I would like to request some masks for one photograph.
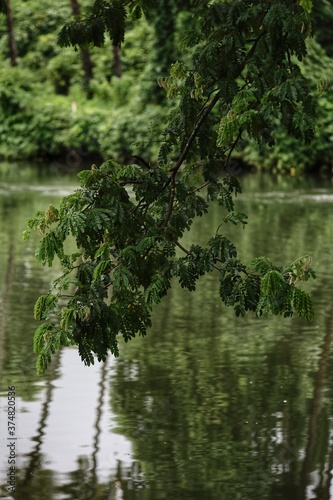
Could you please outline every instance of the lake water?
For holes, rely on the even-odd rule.
[[[251,315],[239,319],[218,300],[218,276],[212,275],[203,278],[195,293],[185,292],[176,284],[154,313],[153,326],[146,338],[138,338],[123,346],[119,359],[109,358],[107,363],[85,368],[74,348],[65,349],[56,355],[48,372],[40,377],[36,376],[32,339],[37,323],[33,319],[33,305],[39,294],[45,292],[58,269],[43,268],[33,257],[37,239],[22,241],[21,236],[27,218],[70,192],[76,184],[75,176],[42,175],[42,171],[14,167],[0,177],[0,497],[43,500],[55,499],[206,500],[333,500],[333,304],[333,185],[327,181],[300,181],[291,178],[273,179],[263,176],[244,177],[239,208],[250,215],[247,229],[228,228],[228,234],[237,245],[241,260],[249,260],[254,256],[265,255],[278,263],[287,263],[304,254],[311,254],[318,279],[304,284],[314,299],[316,318],[310,324],[296,317],[259,319]],[[196,223],[185,244],[204,242],[214,233],[223,215],[221,207],[214,207],[205,219]],[[8,387],[14,387],[16,400],[15,427],[8,411]],[[15,482],[15,491],[10,491],[11,480]],[[15,469],[7,462],[15,459]]]

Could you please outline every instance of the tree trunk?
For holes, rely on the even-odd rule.
[[[84,84],[87,93],[91,98],[91,92],[89,88],[90,86],[90,82],[93,77],[93,65],[90,56],[89,50],[86,48],[82,48],[81,53],[82,65],[84,73]],[[80,6],[77,0],[70,0],[73,14],[76,20],[80,20]]]
[[[13,67],[17,66],[17,52],[16,43],[14,35],[14,25],[12,12],[11,7],[10,0],[7,0],[7,22],[8,30],[9,44],[9,48],[11,64]]]
[[[116,77],[120,78],[122,75],[122,68],[120,55],[120,51],[119,47],[115,46],[113,46],[113,51],[114,65],[115,73]]]
[[[81,54],[84,72],[86,81],[89,82],[93,77],[93,65],[90,56],[89,50],[86,48],[82,48],[81,50]]]

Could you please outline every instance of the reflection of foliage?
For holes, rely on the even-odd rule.
[[[258,328],[258,319],[249,317],[236,321],[229,311],[216,305],[213,289],[218,287],[217,277],[209,274],[198,287],[195,295],[174,287],[154,314],[154,326],[145,342],[136,341],[127,346],[117,365],[117,376],[110,395],[113,407],[118,415],[118,428],[133,440],[136,456],[143,462],[148,486],[148,498],[155,498],[149,491],[164,490],[176,498],[238,498],[252,500],[279,498],[280,491],[301,491],[309,470],[325,471],[327,466],[332,400],[317,397],[330,383],[323,370],[333,366],[328,356],[332,340],[331,308],[325,297],[333,284],[324,285],[322,274],[316,290],[321,307],[316,325],[309,330],[297,320],[286,320],[286,324],[274,319]],[[311,236],[302,217],[303,205],[292,205],[295,216],[292,237],[285,222],[290,216],[291,206],[266,204],[265,211],[267,218],[274,220],[274,225],[259,241],[254,238],[260,221],[256,220],[251,230],[237,234],[237,245],[245,256],[259,251],[278,234],[284,254],[282,258],[290,258],[297,245],[307,239],[315,245],[314,254],[321,246],[321,233],[330,228],[330,219]],[[218,213],[218,209],[204,224],[195,226],[193,237],[205,239]],[[320,227],[326,208],[311,205],[312,223]],[[331,276],[333,268],[317,264]],[[280,248],[272,244],[271,251],[275,258]],[[317,440],[310,450],[308,446],[311,440]],[[253,201],[253,210],[257,212],[257,205]]]
[[[230,326],[230,317],[219,322],[225,334],[218,334],[219,329],[211,330],[209,321],[202,333],[195,326],[201,319],[196,314],[207,300],[202,290],[201,300],[196,301],[196,306],[182,296],[183,306],[192,310],[192,317],[185,328],[177,327],[170,313],[155,324],[159,335],[151,346],[146,344],[142,352],[134,351],[140,360],[133,365],[138,367],[137,381],[126,381],[133,364],[129,362],[120,363],[116,396],[114,388],[112,395],[116,410],[120,415],[121,431],[126,433],[134,442],[137,455],[145,465],[145,470],[148,483],[163,485],[174,495],[182,491],[182,499],[192,492],[191,498],[229,498],[242,492],[243,498],[252,499],[267,498],[274,478],[274,468],[281,466],[281,454],[285,463],[293,462],[302,446],[304,405],[305,398],[309,396],[309,380],[293,373],[292,364],[299,364],[302,357],[296,350],[289,360],[285,360],[286,343],[283,339],[270,342],[267,338],[267,331],[259,340],[257,331],[251,334],[248,325],[246,330],[250,338],[237,334]],[[289,411],[295,421],[291,431],[284,430],[284,421]],[[172,310],[179,296],[165,306]],[[281,440],[281,435],[292,451]],[[169,473],[172,466],[172,481]],[[244,348],[238,348],[241,341]]]
[[[36,357],[31,351],[33,332],[36,326],[31,320],[31,314],[42,283],[50,279],[35,265],[34,248],[37,241],[32,240],[28,246],[23,242],[20,233],[24,226],[24,222],[27,212],[40,209],[46,198],[50,203],[54,198],[36,196],[36,191],[30,187],[37,183],[37,170],[25,169],[20,164],[16,170],[14,164],[9,165],[9,171],[5,171],[6,165],[2,163],[2,188],[8,190],[0,196],[0,239],[2,247],[2,257],[0,261],[0,334],[1,352],[0,359],[1,377],[3,384],[17,385],[19,391],[18,395],[24,401],[34,401],[43,387],[39,384],[35,369]],[[10,190],[7,183],[9,179],[15,185],[15,189]],[[74,185],[73,180],[67,177],[63,180],[69,185]],[[48,189],[55,180],[48,177]],[[18,187],[18,181],[23,184]]]

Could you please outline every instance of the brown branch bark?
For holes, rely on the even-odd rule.
[[[13,67],[17,66],[17,51],[16,42],[14,34],[14,22],[13,17],[10,0],[7,0],[7,23],[8,31],[9,45],[9,49],[11,65]]]
[[[201,127],[208,116],[221,97],[220,91],[214,97],[209,104],[203,111],[199,119],[195,125],[192,132],[189,137],[183,150],[181,153],[179,158],[174,166],[169,170],[173,173],[176,173],[179,169],[185,160],[194,141]]]
[[[120,54],[120,48],[116,46],[113,46],[113,54],[114,64],[115,76],[119,78],[121,78],[122,74],[122,64]]]
[[[207,106],[200,111],[199,119],[197,121],[178,159],[175,164],[170,170],[170,176],[168,182],[165,184],[164,189],[170,184],[170,182],[174,183],[176,174],[186,159],[189,152],[198,134],[201,127],[217,103],[222,97],[221,92],[218,91]],[[239,76],[240,76],[248,61],[252,56],[259,42],[265,33],[261,33],[254,42],[251,48],[246,55],[242,64],[239,70]],[[175,190],[172,188],[168,211],[162,225],[163,229],[165,229],[170,219],[172,212],[174,200]],[[232,153],[237,143],[241,136],[242,131],[240,130],[238,135],[234,143],[229,152],[225,166],[226,167],[230,159]]]
[[[173,243],[177,244],[175,245],[178,247],[185,253],[188,255],[191,253],[177,241]]]

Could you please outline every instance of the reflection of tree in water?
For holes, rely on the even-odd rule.
[[[117,376],[112,388],[113,407],[119,418],[120,431],[131,438],[145,472],[144,476],[137,462],[131,469],[119,461],[117,470],[110,472],[108,484],[98,484],[97,471],[102,401],[106,390],[106,369],[102,365],[92,455],[79,458],[76,471],[69,474],[67,483],[60,487],[53,472],[45,467],[41,450],[53,390],[52,381],[56,374],[50,375],[48,382],[34,449],[25,468],[18,475],[19,482],[16,498],[49,499],[51,491],[63,498],[124,500],[167,498],[216,500],[233,498],[244,500],[305,500],[307,487],[313,484],[311,498],[329,500],[333,457],[331,412],[333,395],[330,379],[332,368],[329,356],[332,339],[333,319],[325,325],[324,318],[329,318],[331,305],[320,305],[318,331],[303,329],[297,322],[292,324],[296,331],[288,335],[280,319],[261,326],[263,334],[259,331],[257,321],[249,322],[252,333],[242,321],[220,312],[216,305],[215,292],[208,279],[208,285],[198,290],[196,295],[169,294],[165,301],[166,307],[160,308],[147,342],[126,346],[126,354],[117,365]],[[326,277],[318,279],[318,295],[328,294],[331,276],[328,272]],[[274,233],[281,235],[280,220],[276,214]],[[294,246],[304,239],[295,227]],[[320,354],[315,350],[326,330]],[[271,211],[267,210],[267,218],[271,220]]]
[[[98,401],[95,414],[93,448],[91,456],[83,456],[78,459],[77,470],[70,475],[66,485],[59,485],[59,480],[51,465],[49,469],[42,449],[46,440],[47,426],[55,391],[54,380],[58,378],[61,355],[54,356],[53,364],[42,379],[37,377],[34,364],[34,357],[31,352],[33,327],[31,323],[34,302],[40,288],[45,288],[49,279],[47,273],[36,265],[34,255],[34,242],[22,243],[21,232],[17,230],[28,215],[45,206],[45,200],[36,196],[34,192],[22,188],[0,198],[0,239],[2,243],[0,269],[0,372],[2,381],[7,378],[19,388],[18,396],[25,401],[37,401],[37,395],[43,397],[35,435],[31,438],[32,450],[28,455],[18,455],[15,498],[24,500],[29,499],[48,500],[57,495],[62,498],[107,498],[116,499],[121,498],[122,490],[137,488],[130,479],[138,477],[139,473],[136,466],[132,469],[119,462],[116,471],[110,471],[108,484],[98,484],[97,472],[98,468],[98,453],[101,446],[100,439],[102,408],[101,402],[105,396],[107,368],[101,365]],[[22,173],[21,169],[16,172],[12,164],[5,180],[9,182],[10,174],[15,184]],[[31,184],[36,181],[36,173],[34,169]],[[20,453],[20,443],[18,442],[17,452]],[[46,182],[50,181],[48,173]],[[45,175],[45,169],[41,173]]]
[[[305,500],[311,487],[315,500],[329,500],[333,454],[330,447],[333,431],[331,419],[332,395],[323,397],[328,387],[327,373],[333,332],[333,319],[327,322],[330,312],[327,307],[321,310],[318,320],[318,330],[303,328],[300,322],[294,321],[290,323],[291,330],[280,328],[281,319],[272,322],[260,336],[257,319],[252,322],[245,332],[232,330],[232,318],[226,313],[220,319],[219,333],[214,332],[215,325],[210,325],[211,314],[207,314],[210,290],[207,286],[202,291],[202,296],[171,292],[155,319],[154,328],[143,348],[140,342],[127,346],[126,359],[121,358],[117,364],[117,374],[113,383],[111,401],[118,420],[120,431],[133,441],[135,454],[143,464],[147,486],[144,499],[163,498],[163,491],[176,498],[202,499],[291,500]],[[184,325],[177,314],[179,303],[184,311],[192,311]],[[317,350],[322,338],[322,348]]]
[[[9,246],[5,275],[3,291],[1,295],[2,303],[0,321],[0,372],[4,371],[3,370],[3,358],[5,350],[4,348],[6,333],[7,323],[7,319],[9,314],[10,304],[10,295],[13,281],[15,265],[14,267],[14,245],[12,241]]]
[[[71,480],[64,486],[57,488],[62,492],[72,496],[69,497],[80,500],[87,499],[96,499],[107,498],[108,488],[107,486],[98,483],[97,472],[98,465],[97,461],[97,457],[99,449],[99,442],[101,430],[100,425],[102,414],[102,410],[106,387],[107,363],[101,363],[101,377],[99,383],[99,392],[96,410],[96,418],[94,426],[95,432],[93,442],[91,458],[84,456],[79,457],[77,470],[68,474],[68,475]]]
[[[52,400],[54,387],[53,382],[59,375],[58,371],[60,363],[61,353],[57,352],[51,364],[46,383],[45,399],[42,405],[41,417],[39,423],[36,434],[32,439],[36,444],[33,450],[28,456],[28,461],[26,466],[22,470],[18,471],[17,477],[16,492],[15,498],[24,500],[28,498],[33,498],[38,491],[40,500],[51,498],[48,496],[53,489],[55,484],[54,474],[51,470],[43,468],[44,458],[41,452],[47,419],[49,415],[49,407]]]
[[[301,474],[301,480],[299,494],[300,499],[306,498],[306,491],[309,484],[309,475],[318,468],[318,482],[313,489],[313,492],[316,496],[312,499],[325,500],[331,500],[330,492],[332,484],[333,452],[332,434],[333,432],[332,425],[329,425],[330,421],[331,413],[324,403],[324,392],[327,385],[327,372],[331,351],[333,335],[333,314],[328,323],[326,333],[324,339],[317,372],[315,378],[315,383],[312,401],[311,400],[308,428],[307,444]]]
[[[98,386],[99,390],[94,427],[94,435],[91,456],[79,456],[77,463],[77,470],[68,473],[68,481],[64,484],[59,484],[55,472],[45,466],[46,462],[45,457],[41,451],[44,442],[45,434],[50,407],[53,399],[54,386],[53,382],[59,375],[61,353],[57,352],[48,371],[45,395],[40,418],[36,434],[32,439],[36,444],[32,451],[24,459],[26,464],[23,468],[17,469],[17,477],[15,498],[25,500],[29,498],[35,498],[39,500],[49,500],[55,495],[59,495],[63,498],[79,500],[99,500],[106,499],[110,500],[131,499],[136,497],[132,496],[141,484],[139,464],[134,463],[131,468],[118,461],[116,471],[110,471],[110,480],[105,484],[98,483],[98,453],[100,449],[101,423],[103,403],[108,385],[107,378],[108,372],[107,363],[101,364],[101,374]]]
[[[145,484],[142,478],[141,466],[138,462],[134,462],[131,467],[125,465],[120,461],[118,461],[116,470],[110,474],[110,479],[106,484],[98,483],[97,477],[92,474],[88,457],[81,457],[78,462],[78,469],[74,472],[69,474],[71,481],[65,485],[57,489],[57,491],[67,495],[66,498],[81,500],[136,500],[140,498],[140,492],[145,489]]]

